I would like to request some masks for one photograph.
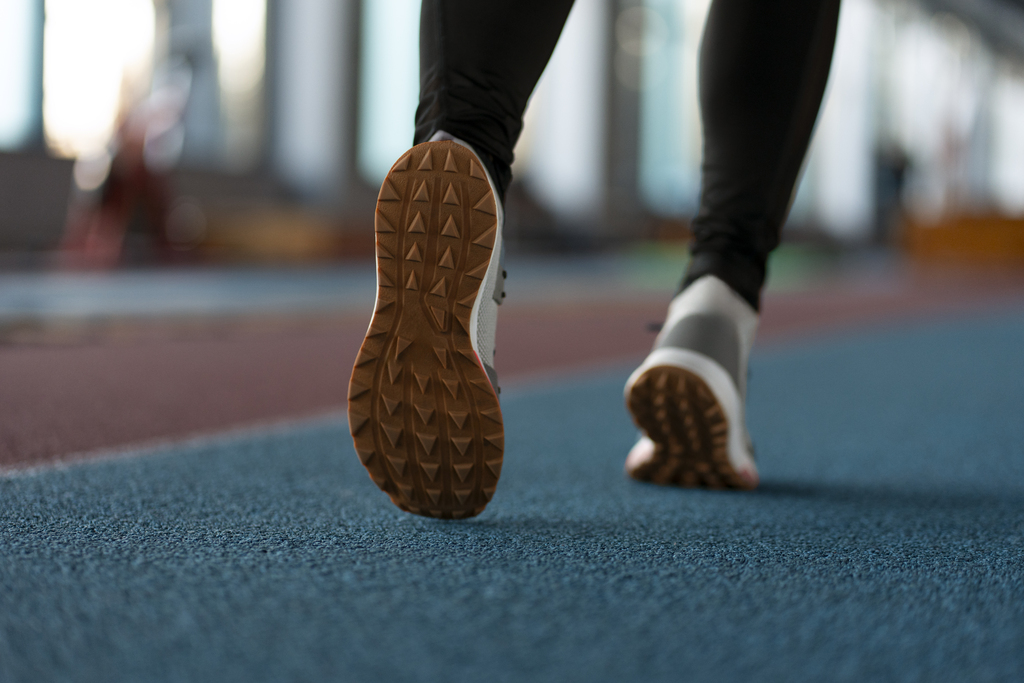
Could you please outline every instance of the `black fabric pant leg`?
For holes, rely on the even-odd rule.
[[[818,112],[831,64],[840,0],[714,0],[709,11],[700,54],[700,103],[704,134],[701,199],[698,213],[693,222],[692,258],[683,286],[709,273],[723,280],[758,309],[768,255],[777,245]]]
[[[529,98],[554,48],[574,0],[422,0],[420,31],[420,98],[417,112],[414,144],[427,140],[440,129],[471,144],[483,156],[502,197],[510,182],[514,148],[522,128],[522,118]]]

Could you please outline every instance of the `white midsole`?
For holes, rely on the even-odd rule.
[[[483,170],[493,197],[496,209],[496,232],[491,257],[480,289],[471,310],[470,328],[471,345],[479,360],[490,365],[494,363],[493,358],[484,358],[479,347],[479,311],[485,295],[492,296],[500,263],[500,259],[504,218],[504,213],[496,187],[486,167],[475,150],[470,144],[443,131],[438,131],[431,137],[430,141],[450,140],[462,146],[472,153]]]
[[[627,401],[634,385],[644,373],[655,367],[666,366],[682,368],[702,378],[725,412],[728,423],[728,453],[730,464],[734,470],[756,472],[756,467],[748,445],[744,416],[744,406],[732,379],[724,368],[712,359],[702,354],[686,349],[671,347],[666,347],[653,350],[643,362],[630,376],[626,383],[625,394]]]
[[[464,147],[472,153],[483,170],[494,199],[496,208],[496,224],[495,239],[487,271],[471,310],[470,328],[470,339],[472,347],[478,358],[481,362],[493,363],[493,358],[483,359],[478,341],[479,313],[481,304],[484,299],[483,293],[492,297],[499,268],[503,232],[504,214],[496,187],[480,158],[469,144],[452,136],[446,137],[439,132],[429,142],[449,140]],[[376,270],[376,277],[377,287],[374,306],[376,312],[380,293],[380,271],[378,266]],[[373,321],[372,316],[368,328],[372,327]]]
[[[492,298],[496,280],[501,275],[497,272],[500,267],[500,259],[503,229],[503,207],[501,207],[498,192],[485,167],[473,149],[468,144],[455,139],[458,144],[462,144],[473,153],[484,172],[494,199],[496,210],[496,226],[495,237],[488,267],[480,289],[471,310],[470,327],[471,344],[479,359],[489,365],[494,363],[494,358],[484,358],[478,345],[479,314],[481,305],[486,296]]]

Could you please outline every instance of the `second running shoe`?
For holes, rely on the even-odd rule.
[[[504,275],[501,262],[502,210],[484,165],[469,146],[441,135],[410,150],[394,164],[381,186],[375,216],[377,283],[375,310],[355,363],[348,391],[349,424],[358,456],[374,481],[400,509],[425,516],[460,519],[480,514],[494,494],[503,463],[504,432],[493,360],[497,307],[503,295]]]
[[[747,364],[758,322],[757,312],[720,279],[710,275],[697,279],[671,301],[668,318],[650,354],[630,377],[624,390],[627,406],[637,424],[644,433],[627,457],[626,471],[633,479],[691,487],[753,489],[759,481],[744,417]]]

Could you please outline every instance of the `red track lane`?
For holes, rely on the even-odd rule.
[[[189,339],[151,338],[65,346],[0,346],[0,469],[25,467],[90,456],[103,450],[221,430],[242,425],[342,410],[351,364],[365,331],[366,318],[336,320],[318,328],[194,335]],[[655,335],[647,327],[663,317],[666,299],[602,305],[504,306],[498,340],[497,366],[503,381],[643,358]],[[759,341],[771,343],[819,332],[859,327],[868,324],[963,313],[985,306],[1024,302],[1024,282],[1018,277],[996,281],[959,280],[917,281],[895,291],[845,287],[772,296],[766,300]]]

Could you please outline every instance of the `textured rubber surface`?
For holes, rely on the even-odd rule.
[[[641,375],[628,394],[627,406],[636,423],[655,443],[654,458],[628,471],[629,475],[637,480],[688,487],[749,489],[754,488],[735,472],[728,459],[728,419],[722,407],[702,378],[680,367],[662,365],[651,368]]]
[[[1024,305],[1008,315],[831,337],[755,351],[747,415],[761,448],[762,484],[750,494],[638,485],[621,475],[622,456],[636,435],[623,409],[622,386],[633,365],[571,378],[562,375],[502,392],[502,409],[510,428],[499,496],[480,517],[457,524],[405,514],[386,501],[359,465],[342,419],[171,446],[159,453],[0,479],[0,680],[4,683],[261,683],[265,682],[522,683],[1008,683],[1024,677],[1024,371]]]
[[[348,393],[349,424],[358,456],[374,482],[403,510],[431,517],[466,518],[480,513],[494,494],[503,461],[504,433],[498,398],[472,344],[470,318],[476,297],[492,295],[480,291],[493,251],[497,230],[496,203],[484,171],[469,150],[453,142],[441,141],[417,145],[397,161],[384,180],[378,199],[375,221],[378,273],[377,307],[355,363]]]

